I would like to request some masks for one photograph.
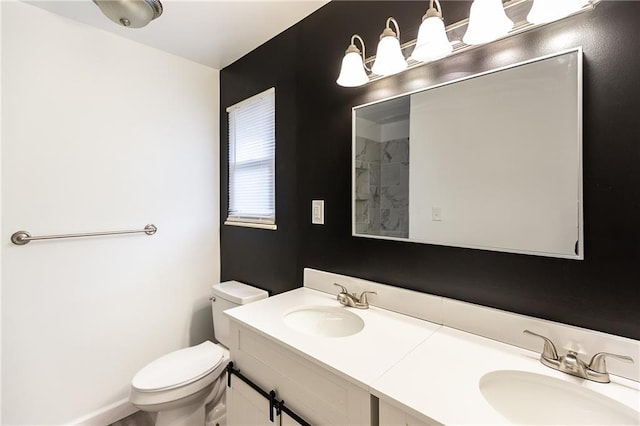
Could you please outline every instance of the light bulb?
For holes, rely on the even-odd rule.
[[[394,23],[399,34],[397,22],[392,18],[388,18],[386,28],[380,36],[380,40],[377,47],[376,58],[371,70],[375,74],[384,76],[394,74],[402,71],[407,68],[407,63],[402,53],[398,36],[389,28],[390,22]]]
[[[344,87],[357,87],[366,84],[369,80],[365,71],[363,60],[358,49],[358,51],[347,51],[342,61],[341,71],[337,80],[337,84]]]
[[[417,61],[427,62],[439,59],[451,53],[453,49],[446,35],[444,24],[441,18],[435,16],[426,18],[422,23],[419,29],[416,45],[412,53],[411,58]]]
[[[472,45],[486,43],[495,40],[508,34],[513,27],[513,22],[507,17],[501,0],[474,0],[471,6],[469,21],[466,33],[463,37],[464,44]]]
[[[541,24],[551,22],[565,17],[579,10],[587,4],[588,4],[588,0],[535,0],[531,9],[527,17],[527,21],[533,24]]]
[[[423,18],[419,29],[415,47],[410,58],[416,61],[426,62],[439,59],[451,53],[453,49],[447,37],[443,19],[442,20],[441,6],[438,0],[430,0],[430,6]],[[437,8],[434,7],[434,1]]]

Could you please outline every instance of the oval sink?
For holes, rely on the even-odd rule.
[[[324,306],[305,306],[293,310],[284,315],[283,320],[287,326],[303,333],[323,337],[343,337],[352,335],[357,333],[364,328],[364,321],[357,315],[343,308],[330,307]]]
[[[504,370],[484,374],[479,383],[481,393],[491,406],[512,422],[519,424],[612,425],[640,425],[640,413],[610,398],[576,384],[555,378],[529,372]]]

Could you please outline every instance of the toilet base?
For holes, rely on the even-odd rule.
[[[143,411],[156,412],[157,414],[155,426],[175,426],[196,425],[200,426],[205,424],[205,401],[210,394],[213,388],[213,383],[203,389],[185,398],[165,403],[144,405],[138,404],[134,404]]]
[[[200,402],[171,410],[159,411],[157,417],[155,425],[158,426],[182,426],[189,425],[199,426],[205,424],[205,409],[204,404]]]
[[[215,382],[210,395],[207,399],[205,406],[206,419],[205,426],[226,426],[226,403],[225,399],[226,393],[226,372]]]

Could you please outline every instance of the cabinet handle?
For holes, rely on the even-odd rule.
[[[269,400],[269,417],[271,422],[274,423],[274,418],[273,409],[276,408],[276,415],[280,416],[283,411],[302,426],[311,426],[311,424],[307,422],[290,409],[284,405],[284,400],[280,401],[277,398],[276,390],[272,390],[268,393],[263,390],[257,385],[242,374],[239,369],[236,369],[233,362],[229,362],[227,366],[227,386],[231,388],[231,376],[236,375],[241,380],[248,385],[263,397]]]
[[[276,396],[275,391],[271,390],[269,393],[269,418],[272,423],[274,422],[274,415],[273,411],[276,404]]]

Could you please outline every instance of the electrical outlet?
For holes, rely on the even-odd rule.
[[[324,200],[313,200],[312,203],[312,224],[324,224]]]

